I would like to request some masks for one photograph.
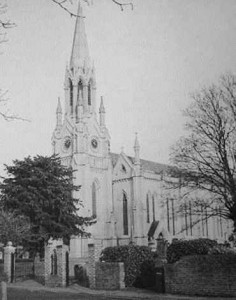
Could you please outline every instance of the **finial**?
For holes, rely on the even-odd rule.
[[[99,113],[105,113],[105,110],[103,100],[103,96],[101,96],[101,100],[100,104]]]
[[[139,133],[135,132],[135,139],[134,148],[139,149],[140,147],[138,139],[138,134]]]
[[[134,162],[136,165],[140,165],[140,159],[139,155],[140,147],[138,139],[138,134],[139,133],[135,132],[135,141],[134,146],[135,158]]]
[[[56,112],[58,113],[62,113],[61,102],[60,101],[60,97],[58,97],[58,103]]]

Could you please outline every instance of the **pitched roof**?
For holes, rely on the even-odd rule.
[[[164,164],[162,164],[147,160],[140,159],[141,166],[142,170],[146,171],[150,171],[156,173],[156,174],[160,174],[162,172],[167,170],[171,166]],[[112,161],[113,166],[115,166],[116,163],[120,155],[121,154],[114,153],[110,153]],[[130,160],[133,165],[134,163],[134,157],[127,156],[129,160]]]

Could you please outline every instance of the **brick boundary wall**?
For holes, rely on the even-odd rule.
[[[125,288],[124,278],[125,276],[124,268],[124,264],[122,263],[118,263],[100,262],[96,262],[95,268],[96,288],[96,289],[111,290],[117,290]]]
[[[231,297],[236,296],[236,256],[212,255],[194,255],[185,257],[173,264],[167,264],[164,266],[165,272],[165,285],[166,293],[202,296],[229,296]]]

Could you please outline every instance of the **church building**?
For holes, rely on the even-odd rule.
[[[86,229],[91,233],[91,239],[99,241],[103,247],[127,244],[133,242],[139,245],[148,245],[149,242],[161,236],[170,241],[174,238],[191,238],[206,237],[222,241],[226,240],[229,229],[229,224],[219,216],[209,219],[203,218],[196,223],[196,216],[191,214],[191,208],[178,214],[177,203],[180,192],[166,188],[167,183],[174,179],[168,178],[167,172],[168,166],[160,163],[140,159],[140,146],[137,134],[134,140],[133,147],[134,151],[132,157],[126,155],[123,151],[118,154],[111,152],[109,129],[106,125],[106,115],[102,96],[97,111],[96,78],[95,69],[90,57],[85,29],[84,19],[81,6],[79,6],[75,27],[71,56],[69,64],[66,68],[64,85],[65,93],[65,99],[63,112],[59,99],[56,114],[56,126],[52,136],[53,151],[61,156],[62,164],[73,167],[75,179],[73,183],[82,187],[76,196],[81,199],[83,206],[79,211],[80,215],[93,217],[94,223]],[[86,257],[88,239],[81,237],[72,237],[70,247],[70,254],[72,258]]]

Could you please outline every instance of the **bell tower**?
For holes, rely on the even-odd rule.
[[[62,118],[62,110],[60,100],[58,101],[58,105],[56,113],[56,126],[52,138],[53,151],[60,156],[64,165],[71,166],[74,171],[74,184],[81,186],[80,191],[75,196],[81,200],[83,205],[79,211],[79,215],[93,217],[94,224],[86,229],[94,238],[108,241],[114,239],[113,205],[112,207],[112,166],[110,152],[110,136],[105,123],[105,110],[103,98],[101,98],[99,113],[99,121],[97,118],[95,69],[90,57],[84,22],[85,19],[80,2],[76,19],[74,35],[70,61],[66,68],[64,85],[65,93],[64,118]],[[77,236],[71,243],[71,256],[84,256],[86,247]]]
[[[90,58],[86,34],[85,30],[84,17],[82,10],[82,6],[79,4],[76,21],[73,42],[70,63],[66,68],[65,79],[65,93],[66,103],[65,112],[73,118],[74,118],[77,123],[81,114],[85,114],[94,113],[96,110],[96,87],[95,70]]]

